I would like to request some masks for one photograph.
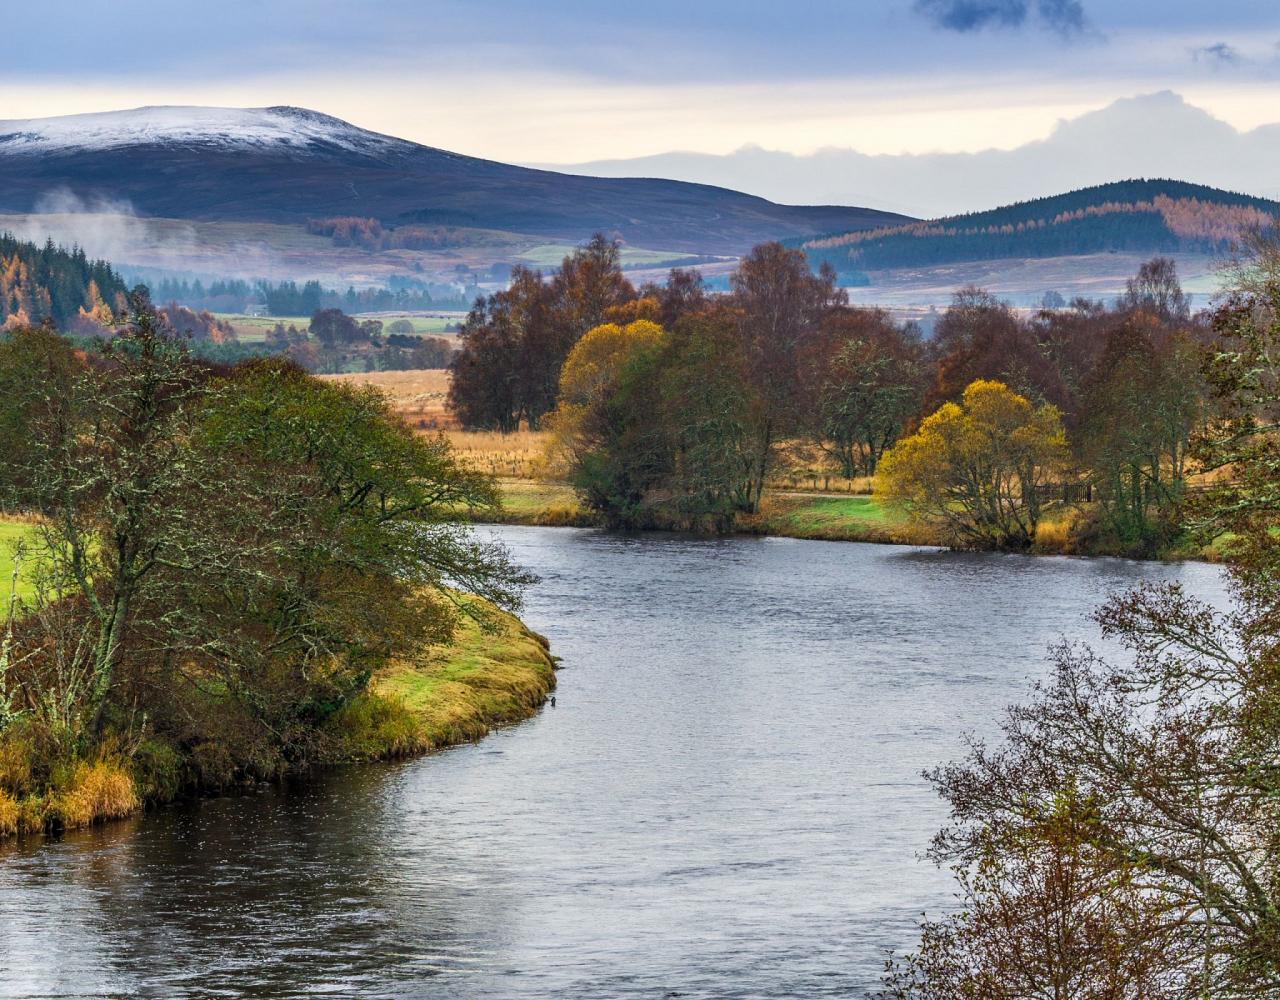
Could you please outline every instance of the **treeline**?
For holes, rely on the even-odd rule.
[[[0,235],[0,324],[29,324],[50,320],[59,325],[71,324],[83,312],[92,313],[105,303],[109,309],[122,307],[126,288],[123,281],[107,262],[89,259],[79,247],[68,249],[54,245],[51,239],[42,246],[18,239],[6,232]]]
[[[128,813],[143,799],[166,799],[185,786],[219,787],[342,756],[348,740],[369,741],[393,751],[408,722],[405,708],[366,691],[371,673],[394,657],[410,662],[450,635],[462,616],[484,614],[471,595],[513,608],[527,579],[493,543],[477,541],[455,524],[460,512],[497,503],[492,482],[457,465],[445,440],[414,435],[373,389],[320,382],[280,358],[227,366],[204,362],[141,294],[132,296],[131,314],[110,339],[75,345],[45,326],[12,328],[0,340],[0,503],[30,516],[28,537],[15,555],[26,587],[7,597],[0,664],[0,834],[61,828]]]
[[[435,251],[475,244],[476,231],[453,226],[411,224],[385,228],[377,218],[355,217],[335,217],[308,220],[306,226],[308,232],[330,238],[336,247],[355,247],[372,251],[396,249]]]
[[[949,915],[923,920],[917,947],[888,961],[882,1000],[1073,998],[1217,998],[1237,1000],[1280,996],[1280,848],[1276,812],[1280,791],[1280,514],[1276,488],[1280,454],[1274,419],[1280,405],[1280,245],[1261,243],[1214,316],[1203,356],[1208,405],[1216,414],[1193,439],[1193,460],[1212,475],[1191,503],[1202,540],[1217,539],[1229,563],[1230,607],[1215,607],[1190,597],[1179,584],[1152,584],[1110,598],[1095,615],[1111,653],[1065,643],[1053,650],[1051,671],[1026,702],[1008,710],[995,746],[971,741],[963,758],[928,775],[947,807],[950,822],[933,840],[930,857],[955,873],[957,904]],[[999,411],[978,398],[964,401],[971,417],[992,423]],[[1117,420],[1111,435],[1122,440],[1132,428]]]
[[[354,367],[363,371],[437,369],[449,368],[456,353],[454,345],[445,338],[418,335],[409,320],[399,319],[386,324],[376,319],[357,319],[337,309],[322,309],[315,313],[304,330],[292,324],[277,323],[267,334],[264,345],[267,352],[286,355],[291,361],[310,372],[333,373],[347,371]]]
[[[309,316],[321,309],[339,308],[349,313],[392,311],[460,310],[469,304],[455,294],[433,296],[422,283],[405,281],[394,287],[356,289],[351,286],[344,292],[326,288],[316,280],[300,283],[293,281],[269,282],[264,280],[250,281],[239,279],[217,280],[206,284],[198,279],[193,280],[163,278],[146,282],[155,301],[177,302],[194,310],[240,314],[257,303],[271,316]]]
[[[510,432],[522,426],[552,429],[557,467],[609,524],[727,528],[757,512],[766,480],[794,455],[813,449],[843,477],[873,476],[886,452],[942,408],[958,406],[974,383],[996,383],[1006,395],[984,395],[982,405],[1000,405],[1062,444],[1031,466],[1011,451],[1010,466],[990,468],[1007,496],[994,499],[977,483],[972,532],[944,519],[941,525],[956,544],[1011,548],[1034,546],[1042,512],[1085,499],[1093,501],[1073,528],[1079,548],[1140,554],[1157,553],[1183,532],[1189,441],[1208,413],[1200,364],[1207,328],[1191,315],[1172,262],[1160,257],[1143,266],[1114,305],[1083,300],[1025,318],[980,288],[961,290],[926,342],[912,324],[897,325],[885,311],[850,307],[829,269],[814,275],[801,251],[767,243],[744,258],[727,295],[708,295],[696,273],[675,270],[665,285],[633,289],[617,267],[617,247],[598,237],[547,279],[534,271],[519,271],[509,289],[480,301],[462,329],[462,350],[454,364],[449,406],[464,425]],[[981,424],[949,424],[977,434]]]
[[[828,262],[840,272],[1012,257],[1040,257],[1114,251],[1215,253],[1224,250],[1246,230],[1268,227],[1280,214],[1280,204],[1197,185],[1171,181],[1131,181],[1097,187],[990,211],[889,228],[840,235],[807,242],[805,248],[816,263]]]

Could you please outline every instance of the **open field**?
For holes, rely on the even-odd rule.
[[[547,432],[522,431],[516,434],[504,435],[497,432],[471,431],[449,429],[444,432],[462,462],[471,468],[501,477],[536,480],[542,476],[543,459],[550,436]]]
[[[269,331],[279,324],[283,324],[286,328],[291,325],[305,331],[312,320],[310,316],[250,316],[234,313],[214,313],[216,317],[231,324],[239,340],[248,343],[264,341]],[[361,319],[372,318],[380,320],[384,327],[398,320],[407,320],[413,324],[415,334],[427,336],[451,337],[455,334],[448,328],[455,327],[466,317],[460,313],[436,313],[428,314],[392,312],[369,314],[356,314]]]
[[[412,426],[424,432],[455,426],[455,422],[446,408],[450,374],[445,369],[421,369],[414,370],[365,373],[347,373],[316,376],[322,379],[375,386],[388,396],[394,409]]]

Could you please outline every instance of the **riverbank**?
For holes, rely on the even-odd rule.
[[[334,715],[325,730],[328,741],[316,763],[323,765],[407,757],[481,739],[493,728],[526,720],[540,709],[556,686],[555,665],[547,640],[527,628],[519,619],[490,605],[484,609],[485,624],[465,617],[450,644],[429,649],[421,659],[394,661],[374,674],[366,691]],[[72,830],[126,817],[184,794],[203,794],[220,790],[184,780],[184,763],[174,750],[145,739],[129,748],[110,738],[88,755],[40,764],[40,755],[48,750],[33,733],[26,731],[0,739],[0,837]]]
[[[948,547],[945,537],[884,506],[871,495],[808,491],[766,490],[759,513],[738,518],[736,534],[824,541],[840,541]],[[600,527],[600,520],[580,505],[574,490],[566,484],[525,478],[504,478],[499,480],[503,509],[482,519],[490,523],[550,527]],[[1032,554],[1124,557],[1124,553],[1081,550],[1068,520],[1042,522]],[[1223,561],[1218,545],[1200,546],[1189,540],[1162,553],[1158,561]]]

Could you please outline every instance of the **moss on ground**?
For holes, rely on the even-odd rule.
[[[0,603],[7,607],[13,575],[15,556],[14,547],[32,533],[33,525],[29,520],[13,517],[0,517]],[[25,567],[19,575],[16,590],[20,598],[32,596],[32,584],[30,567]]]
[[[367,693],[345,708],[334,721],[342,745],[342,758],[364,760],[402,756],[480,739],[496,726],[514,723],[530,717],[542,706],[555,686],[554,663],[545,640],[525,627],[515,616],[494,611],[486,625],[465,618],[451,644],[428,652],[420,661],[395,661],[375,676]]]

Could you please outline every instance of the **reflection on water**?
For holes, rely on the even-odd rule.
[[[948,878],[916,859],[945,816],[918,772],[957,753],[963,731],[993,734],[999,711],[1045,671],[1045,648],[1059,636],[1097,639],[1086,615],[1108,592],[1151,577],[1176,578],[1202,596],[1223,599],[1218,573],[1211,567],[940,553],[930,550],[777,540],[622,537],[588,531],[510,528],[498,532],[540,577],[525,618],[550,636],[565,665],[556,709],[477,744],[406,764],[345,769],[314,781],[177,807],[52,843],[0,847],[0,996],[420,996],[424,997],[777,996],[856,995],[875,983],[885,948],[910,944],[917,915],[949,905]]]

